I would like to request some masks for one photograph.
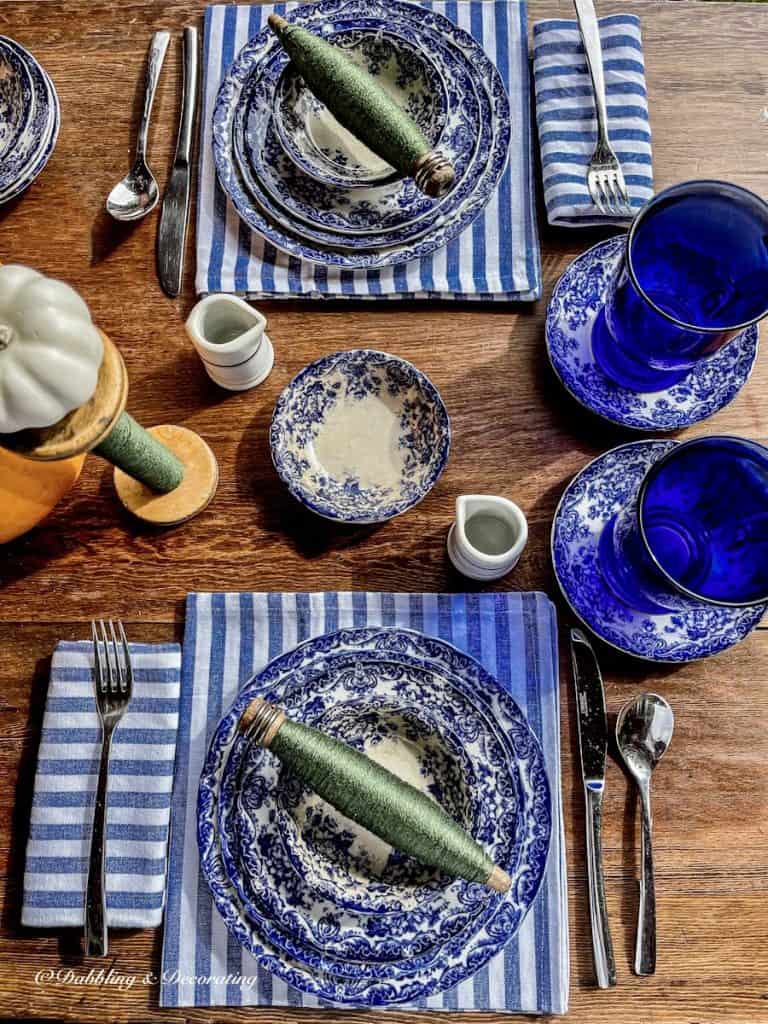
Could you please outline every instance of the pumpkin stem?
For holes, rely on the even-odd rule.
[[[6,349],[14,339],[15,333],[12,327],[8,324],[4,323],[0,323],[0,351]]]

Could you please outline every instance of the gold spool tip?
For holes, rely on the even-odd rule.
[[[433,198],[437,198],[448,192],[455,182],[455,171],[449,160],[438,150],[432,150],[421,157],[416,161],[413,171],[414,182],[419,190]]]
[[[275,34],[279,35],[289,24],[286,19],[277,14],[273,13],[268,16],[268,24],[269,26]]]
[[[249,739],[265,749],[269,747],[286,719],[285,713],[278,707],[259,697],[254,699],[244,710],[239,723],[239,728]]]
[[[511,878],[507,872],[495,865],[486,882],[486,885],[496,892],[505,893],[511,888]]]

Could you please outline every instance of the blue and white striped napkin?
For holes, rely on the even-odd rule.
[[[181,721],[174,796],[160,1006],[318,1006],[318,999],[295,990],[262,968],[228,933],[215,907],[199,868],[196,832],[196,804],[199,776],[212,732],[244,683],[270,660],[304,640],[345,627],[377,625],[410,627],[443,638],[478,659],[508,690],[523,709],[542,744],[554,799],[552,845],[543,887],[516,937],[487,965],[453,989],[399,1009],[482,1010],[550,1014],[567,1012],[569,980],[567,895],[560,781],[559,701],[555,610],[545,594],[410,594],[346,593],[200,593],[188,597],[182,676]]]
[[[353,271],[322,267],[284,254],[243,224],[218,183],[212,152],[212,114],[220,82],[243,45],[261,29],[273,9],[281,13],[295,9],[296,2],[274,6],[218,5],[206,8],[204,30],[203,92],[196,241],[197,260],[196,287],[198,293],[231,292],[253,299],[307,297],[517,300],[530,302],[541,295],[541,267],[535,215],[531,130],[526,0],[435,0],[424,5],[449,17],[477,38],[497,65],[511,97],[513,134],[509,163],[491,200],[476,221],[444,248],[417,261],[381,269]]]
[[[135,686],[130,707],[113,735],[108,786],[107,823],[107,918],[110,928],[145,928],[160,925],[163,913],[170,811],[178,721],[181,652],[177,644],[130,644]],[[90,642],[61,642],[54,652],[37,766],[24,881],[22,925],[37,927],[83,926],[84,900],[101,738],[92,684],[93,646]]]
[[[551,19],[534,24],[534,72],[537,120],[547,215],[550,224],[564,226],[587,226],[624,222],[601,215],[590,199],[586,181],[587,168],[596,142],[597,130],[593,93],[577,22]],[[651,141],[643,52],[639,17],[623,14],[604,17],[599,21],[604,61],[610,138],[622,167],[633,209],[639,208],[653,196]]]

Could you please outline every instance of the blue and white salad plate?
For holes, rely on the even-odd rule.
[[[569,393],[586,408],[609,421],[631,429],[647,431],[667,431],[681,429],[713,415],[733,400],[750,376],[758,351],[758,326],[751,326],[710,358],[701,361],[678,383],[659,392],[639,393],[625,388],[608,377],[594,360],[591,339],[592,326],[605,301],[608,285],[621,256],[626,236],[621,236],[599,243],[577,258],[558,281],[549,303],[545,328],[548,353],[555,372]]]
[[[8,202],[28,187],[44,168],[50,157],[57,141],[60,117],[59,101],[55,88],[46,72],[31,54],[16,42],[6,37],[0,37],[0,43],[4,52],[13,54],[25,65],[31,84],[31,93],[29,99],[31,114],[12,148],[5,153],[0,163],[0,203]]]
[[[261,74],[254,74],[243,92],[235,116],[233,131],[235,156],[243,178],[256,201],[274,216],[274,202],[280,207],[283,223],[301,222],[302,236],[311,237],[305,228],[334,233],[335,242],[370,246],[385,230],[386,244],[401,244],[455,212],[478,187],[491,151],[494,128],[491,102],[470,61],[458,55],[455,49],[426,29],[410,28],[401,36],[388,36],[427,50],[437,77],[451,81],[441,150],[452,162],[457,176],[455,185],[447,195],[435,200],[418,191],[412,179],[400,179],[386,186],[342,190],[317,181],[298,170],[291,158],[285,153],[276,132],[270,101],[280,81],[275,71],[284,65],[285,57],[282,53],[266,63]],[[325,22],[331,39],[357,34],[375,40],[387,24],[382,17]]]
[[[696,609],[655,615],[633,609],[620,600],[606,582],[600,568],[598,556],[599,540],[606,523],[622,508],[637,490],[649,467],[678,442],[665,440],[643,440],[617,447],[593,460],[573,479],[564,492],[554,517],[551,540],[554,571],[565,598],[574,612],[601,640],[623,652],[654,662],[688,662],[718,653],[741,641],[760,621],[768,606],[746,608],[725,608],[703,603]]]
[[[396,179],[400,175],[391,165],[375,154],[343,127],[306,85],[298,72],[289,64],[284,71],[277,86],[274,110],[274,127],[285,150],[301,170],[320,181],[343,188],[379,185]],[[395,103],[413,119],[433,148],[437,146],[445,126],[448,104],[447,85],[421,51],[401,37],[393,37],[383,31],[372,34],[356,30],[331,37],[323,25],[322,35],[344,51],[351,61],[377,79],[379,84]]]
[[[203,874],[230,932],[261,964],[298,989],[345,1005],[378,1006],[419,999],[456,985],[481,967],[512,938],[538,891],[544,872],[551,831],[551,798],[541,748],[517,705],[477,662],[443,642],[408,630],[370,628],[341,631],[311,640],[275,660],[244,689],[215,732],[201,777],[198,801],[198,836]],[[402,699],[402,707],[427,706],[410,734],[406,725],[404,739],[425,752],[412,762],[434,779],[447,783],[447,763],[458,756],[453,741],[468,750],[475,742],[472,721],[483,735],[495,733],[495,741],[513,752],[502,757],[519,777],[520,787],[504,786],[498,795],[491,784],[482,786],[484,772],[490,768],[482,758],[474,762],[474,774],[484,791],[465,795],[453,780],[451,797],[460,816],[479,801],[501,801],[512,818],[487,825],[493,832],[505,831],[514,849],[514,884],[508,895],[480,892],[489,917],[444,942],[441,954],[392,964],[358,961],[364,973],[344,978],[328,970],[329,958],[302,946],[303,963],[263,938],[264,915],[256,922],[247,913],[228,874],[219,833],[220,803],[233,797],[222,793],[221,781],[229,759],[238,747],[244,751],[246,773],[257,755],[268,773],[272,754],[253,754],[237,729],[243,710],[257,694],[282,703],[291,717],[303,709],[318,722],[337,705],[349,705],[335,721],[338,729],[349,727],[355,704],[369,704],[356,736],[376,748],[402,736],[391,696],[382,705],[376,697],[380,672],[364,668],[336,672],[334,666],[340,656],[348,658],[356,652],[363,661],[373,655],[392,666],[387,688]],[[276,838],[270,852],[278,853],[279,834],[295,802],[288,779],[283,793],[279,777],[271,782],[284,806],[276,809],[271,828]],[[420,745],[425,732],[431,735],[436,706],[455,734],[436,757],[433,744]],[[433,900],[479,888],[461,880],[444,880],[434,889]],[[249,812],[269,799],[259,787],[257,769],[244,790]],[[381,923],[392,917],[390,928],[400,919],[407,938],[418,909],[404,915],[372,915],[371,921]],[[457,683],[456,696],[443,707],[439,680],[441,671]],[[493,765],[489,779],[503,776],[504,765]],[[317,683],[319,706],[315,708],[311,694]],[[311,829],[315,835],[320,827],[312,814]],[[277,924],[270,914],[266,922],[273,930]],[[433,674],[428,683],[423,673],[425,667]],[[471,895],[470,906],[478,903],[478,896]],[[395,668],[400,660],[402,665],[399,679]]]
[[[416,29],[432,33],[432,46],[447,44],[455,50],[456,61],[469,62],[492,107],[491,127],[492,139],[488,159],[481,164],[473,161],[472,182],[466,197],[457,193],[458,206],[421,238],[371,250],[342,251],[340,243],[324,246],[305,237],[301,221],[278,222],[252,195],[238,165],[233,144],[233,122],[244,87],[258,81],[263,68],[279,51],[277,41],[267,28],[244,47],[221,85],[213,115],[213,141],[215,161],[220,182],[242,219],[280,249],[308,261],[352,269],[381,267],[416,259],[444,246],[476,218],[489,200],[507,161],[511,134],[509,101],[499,73],[474,39],[443,16],[397,0],[326,0],[294,11],[289,18],[308,27],[319,26],[328,21],[346,22],[348,28],[356,27],[355,22],[378,21],[400,36]],[[437,201],[418,196],[415,192],[410,200],[415,211],[429,213]],[[301,174],[280,146],[280,155],[297,174]],[[320,189],[322,185],[303,174],[303,180]],[[262,182],[256,182],[262,200],[265,189]],[[274,91],[267,106],[270,114],[274,106]],[[279,59],[272,69],[282,70]],[[455,189],[448,194],[449,201]]]
[[[325,970],[344,976],[396,976],[428,965],[460,933],[467,939],[496,908],[486,887],[452,881],[400,854],[341,816],[312,793],[305,790],[270,757],[243,741],[235,743],[223,776],[220,817],[223,852],[229,875],[257,929],[280,923],[280,932],[270,929],[271,940],[292,955],[312,963],[322,954]],[[516,877],[527,856],[513,823],[525,801],[526,778],[520,775],[514,749],[471,703],[463,686],[444,667],[404,655],[360,650],[327,660],[322,671],[306,680],[291,700],[291,714],[357,747],[433,796],[476,837],[493,859]],[[385,913],[353,906],[350,896],[367,895],[369,887],[378,904],[390,903]],[[323,873],[336,877],[329,896],[321,894],[316,882]],[[357,697],[350,700],[350,682]]]
[[[440,477],[447,462],[451,443],[450,419],[439,393],[427,376],[406,360],[379,351],[360,349],[330,354],[306,366],[287,386],[276,403],[270,430],[270,449],[276,471],[294,497],[316,513],[328,519],[355,524],[380,523],[401,514],[422,500]]]

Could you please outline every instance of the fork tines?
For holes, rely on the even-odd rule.
[[[95,685],[97,697],[115,695],[130,697],[133,679],[128,644],[122,621],[108,620],[109,635],[103,619],[91,622],[94,647],[94,663]]]

